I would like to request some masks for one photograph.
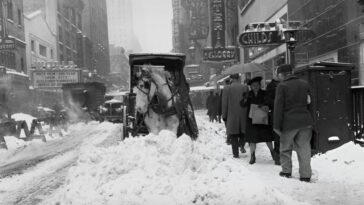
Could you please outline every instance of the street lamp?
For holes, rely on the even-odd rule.
[[[293,68],[295,64],[295,56],[294,51],[296,47],[296,45],[298,41],[296,37],[296,34],[298,30],[286,30],[282,33],[284,33],[285,41],[287,48],[287,56],[288,64],[292,64],[291,65]]]

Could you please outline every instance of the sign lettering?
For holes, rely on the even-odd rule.
[[[16,45],[15,47],[15,41],[13,39],[9,38],[5,38],[1,40],[0,45],[0,51],[9,50],[15,49]]]
[[[211,28],[212,46],[214,48],[224,48],[225,46],[225,4],[224,0],[212,0],[211,3],[210,7],[211,9],[210,14],[212,29]]]
[[[77,69],[73,69],[75,70],[32,70],[31,73],[34,88],[61,88],[62,84],[69,83],[75,83],[80,82],[80,77],[81,71]]]
[[[278,34],[278,32],[276,31],[262,31],[258,32],[245,32],[240,34],[238,38],[238,40],[241,46],[249,46],[268,45],[276,45],[284,43],[284,42]]]
[[[235,48],[224,48],[220,49],[207,49],[203,50],[203,60],[206,61],[232,61],[236,60],[237,54],[237,49]]]

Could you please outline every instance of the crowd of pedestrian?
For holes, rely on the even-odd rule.
[[[256,143],[265,143],[270,151],[272,159],[276,165],[281,165],[282,169],[279,175],[283,177],[291,177],[292,173],[292,162],[291,157],[293,149],[297,152],[299,165],[300,181],[309,182],[312,174],[310,162],[311,158],[311,147],[310,143],[312,135],[313,125],[313,119],[309,110],[310,98],[310,88],[307,82],[298,78],[294,75],[291,65],[282,65],[276,69],[273,80],[267,85],[266,89],[262,89],[262,77],[258,76],[241,83],[241,79],[240,74],[234,74],[230,75],[230,83],[225,83],[223,91],[217,92],[211,92],[207,100],[206,105],[210,121],[218,121],[220,115],[226,125],[227,143],[231,145],[234,158],[239,158],[239,147],[241,153],[246,153],[245,144],[249,143],[250,155],[249,164],[256,164]]]

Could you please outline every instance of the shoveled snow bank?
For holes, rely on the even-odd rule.
[[[335,181],[342,182],[348,184],[355,184],[362,183],[364,188],[364,148],[359,145],[350,142],[338,148],[321,155],[317,155],[313,157],[312,162],[312,167],[317,170],[319,170],[320,177],[320,181]]]
[[[44,200],[42,204],[58,204],[62,205],[73,204],[160,204],[217,204],[221,205],[240,204],[316,204],[320,205],[343,204],[362,204],[363,200],[364,172],[363,148],[352,143],[348,143],[337,149],[313,158],[312,163],[314,183],[305,183],[299,181],[297,158],[294,153],[293,164],[293,179],[288,179],[277,176],[281,167],[274,165],[266,145],[262,143],[257,145],[257,163],[253,165],[248,164],[250,154],[242,154],[240,159],[232,159],[231,147],[225,144],[225,130],[223,124],[209,123],[205,111],[197,112],[197,120],[200,132],[200,136],[197,141],[191,141],[188,136],[182,136],[177,139],[175,135],[167,131],[162,131],[158,136],[152,135],[136,138],[129,138],[115,146],[102,147],[89,143],[82,147],[77,163],[68,172],[65,184],[51,196]]]
[[[191,141],[189,136],[184,135],[177,139],[175,135],[168,131],[163,131],[157,136],[151,134],[145,137],[125,139],[120,145],[106,148],[89,145],[82,148],[77,165],[70,168],[65,185],[53,199],[45,200],[43,204],[51,203],[69,204],[180,204],[300,204],[288,195],[284,195],[260,179],[258,175],[253,173],[230,156],[227,149],[223,147],[224,139],[216,136],[220,130],[210,129],[202,129],[201,136],[196,142]]]

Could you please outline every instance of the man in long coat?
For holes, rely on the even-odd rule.
[[[227,86],[224,90],[222,98],[222,117],[226,124],[226,131],[229,136],[231,140],[232,150],[234,158],[239,158],[239,144],[241,147],[244,153],[244,136],[245,132],[246,122],[247,109],[240,106],[240,102],[241,102],[243,98],[243,94],[248,91],[247,86],[241,84],[241,82],[239,74],[234,74],[230,76],[232,81],[231,85]]]
[[[310,85],[305,81],[300,79],[293,74],[291,65],[283,65],[277,68],[277,74],[281,81],[277,86],[276,95],[274,106],[274,118],[273,120],[274,130],[280,137],[280,159],[282,170],[278,175],[285,177],[291,177],[292,169],[292,162],[291,157],[293,148],[295,148],[298,156],[300,179],[302,181],[309,182],[312,174],[311,165],[311,147],[310,142],[312,135],[313,119],[307,105],[310,103]]]
[[[276,94],[276,87],[278,86],[279,82],[276,73],[275,73],[273,78],[266,88],[266,101],[269,107],[270,112],[269,113],[269,123],[271,127],[272,134],[274,138],[274,142],[275,162],[276,165],[280,165],[280,159],[279,155],[280,151],[280,137],[277,133],[273,131],[273,120],[274,106],[274,102]]]

